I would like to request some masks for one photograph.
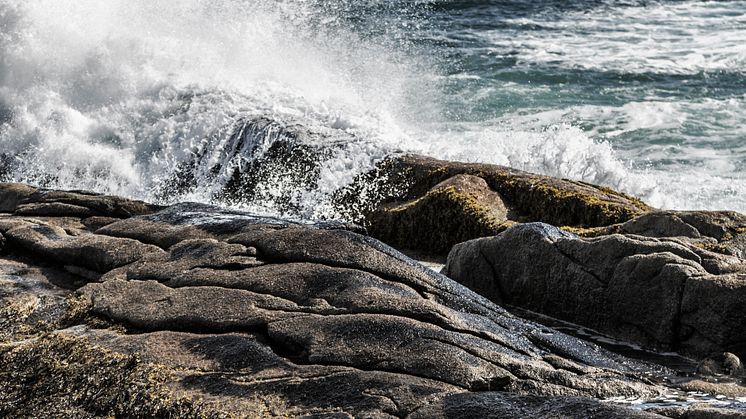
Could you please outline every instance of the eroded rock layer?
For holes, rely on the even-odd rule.
[[[158,211],[144,204],[89,194],[50,193],[7,184],[0,187],[5,197],[0,226],[4,254],[0,259],[0,372],[0,416],[150,417],[155,416],[237,416],[474,417],[490,412],[533,417],[578,416],[651,417],[655,415],[597,401],[611,396],[650,397],[665,391],[646,377],[666,374],[653,366],[634,362],[572,337],[519,318],[451,280],[425,268],[378,241],[354,232],[352,226],[334,223],[306,225],[194,204],[181,204]],[[48,206],[44,213],[27,214],[26,208],[41,203]],[[136,207],[146,214],[125,218]]]
[[[656,238],[627,234],[613,234],[584,239],[546,224],[536,223],[514,226],[497,236],[469,241],[458,245],[451,251],[444,273],[498,303],[518,306],[587,326],[624,340],[630,340],[657,349],[678,351],[701,358],[715,352],[732,352],[741,357],[746,356],[746,305],[746,261],[733,256],[712,252],[682,237]],[[618,227],[622,231],[637,226],[633,224]],[[699,234],[694,228],[688,235]]]

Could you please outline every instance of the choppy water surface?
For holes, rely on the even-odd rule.
[[[68,188],[86,188],[148,199],[165,198],[158,191],[179,164],[201,150],[218,147],[241,118],[263,117],[325,133],[317,141],[340,144],[321,172],[321,180],[314,190],[298,192],[294,197],[305,218],[333,217],[324,204],[328,194],[392,151],[411,151],[443,158],[494,163],[616,187],[665,208],[746,210],[746,1],[423,1],[351,0],[346,1],[192,0],[173,2],[162,0],[0,0],[0,152],[3,178]],[[211,202],[219,185],[207,177],[190,195],[166,197]],[[264,200],[254,204],[264,212],[273,213],[272,191],[290,187],[279,178],[266,180]]]

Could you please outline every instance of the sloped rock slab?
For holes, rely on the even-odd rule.
[[[21,215],[62,217],[66,216],[83,218],[87,217],[98,216],[121,218],[150,213],[160,207],[140,201],[83,191],[57,191],[37,188],[22,184],[12,183],[0,183],[0,211]]]
[[[746,271],[743,260],[707,251],[686,241],[617,234],[584,239],[545,224],[536,223],[515,226],[494,237],[474,240],[457,245],[450,253],[443,273],[498,303],[517,306],[589,327],[618,338],[638,342],[653,348],[672,350],[699,357],[715,352],[733,352],[742,357],[746,355],[746,308],[743,304],[746,298]]]
[[[703,248],[719,253],[746,259],[746,215],[731,211],[654,211],[634,218],[624,223],[596,229],[588,229],[587,234],[594,236],[616,233],[642,235],[642,236],[663,238],[668,237],[677,237]]]
[[[146,258],[106,275],[102,284],[89,284],[80,291],[92,300],[93,311],[143,330],[260,331],[302,361],[363,367],[378,366],[383,370],[429,376],[467,389],[488,388],[519,388],[532,385],[532,380],[559,372],[541,359],[547,350],[533,343],[546,341],[546,345],[570,344],[559,339],[539,337],[546,334],[541,327],[522,321],[444,277],[426,269],[379,242],[343,229],[327,229],[219,211],[182,213],[189,218],[173,217],[174,210],[120,222],[125,226],[137,221],[146,224],[194,227],[206,237],[186,240],[171,246],[167,256]],[[578,358],[573,360],[597,368],[623,368],[617,361],[578,340],[567,350]],[[387,348],[394,343],[409,345],[407,359],[395,359]],[[429,368],[437,353],[448,368]],[[118,229],[116,222],[104,228],[109,233]],[[200,308],[198,301],[212,302]],[[216,260],[228,261],[222,267]]]
[[[49,309],[36,305],[49,327],[9,333],[0,344],[0,385],[9,390],[0,395],[0,414],[15,416],[65,412],[80,417],[157,415],[212,416],[228,413],[250,416],[335,415],[341,417],[405,417],[411,414],[471,417],[481,415],[487,405],[504,406],[497,410],[539,416],[555,400],[566,400],[560,412],[612,412],[624,416],[635,412],[591,399],[617,396],[648,397],[665,391],[642,376],[664,372],[610,353],[598,347],[516,317],[464,287],[421,266],[378,241],[348,230],[345,224],[306,225],[186,203],[157,213],[113,222],[93,233],[86,229],[63,229],[47,220],[16,216],[1,219],[9,257],[38,258],[57,266],[55,275],[65,274],[61,267],[71,264],[103,274],[88,279],[77,276],[84,286],[68,280],[62,288],[47,280],[54,291]],[[2,285],[11,301],[21,288]],[[14,273],[4,281],[20,281]]]

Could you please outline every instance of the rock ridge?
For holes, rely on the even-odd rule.
[[[81,417],[176,415],[188,417],[261,416],[416,417],[474,416],[485,409],[551,418],[550,403],[566,415],[583,416],[593,411],[606,417],[655,417],[655,415],[597,401],[614,396],[651,397],[666,391],[647,377],[665,374],[660,367],[627,359],[588,343],[515,316],[450,279],[420,265],[385,244],[357,232],[359,228],[341,223],[307,225],[196,204],[181,204],[163,209],[136,202],[74,192],[36,194],[18,185],[1,184],[0,191],[9,197],[0,220],[0,235],[5,238],[0,261],[0,277],[3,331],[0,342],[1,386],[9,390],[0,395],[0,414],[13,416],[70,415]],[[24,205],[44,204],[45,213],[27,214]],[[56,205],[73,196],[81,209]],[[126,217],[121,208],[140,208],[141,215]]]

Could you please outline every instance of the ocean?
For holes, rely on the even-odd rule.
[[[391,153],[412,152],[445,159],[491,163],[608,186],[641,198],[653,206],[670,209],[746,210],[746,1],[576,1],[216,0],[110,0],[0,0],[0,178],[57,188],[87,189],[165,203],[186,200],[237,206],[272,215],[284,215],[275,200],[297,186],[278,173],[263,180],[262,191],[252,202],[221,202],[217,192],[227,179],[211,170],[226,154],[222,151],[240,120],[263,118],[312,133],[311,141],[330,150],[312,188],[290,191],[297,217],[310,220],[336,217],[328,196]],[[186,191],[169,191],[166,187],[185,162],[202,155],[196,186]],[[276,138],[268,134],[242,160],[250,161]]]

